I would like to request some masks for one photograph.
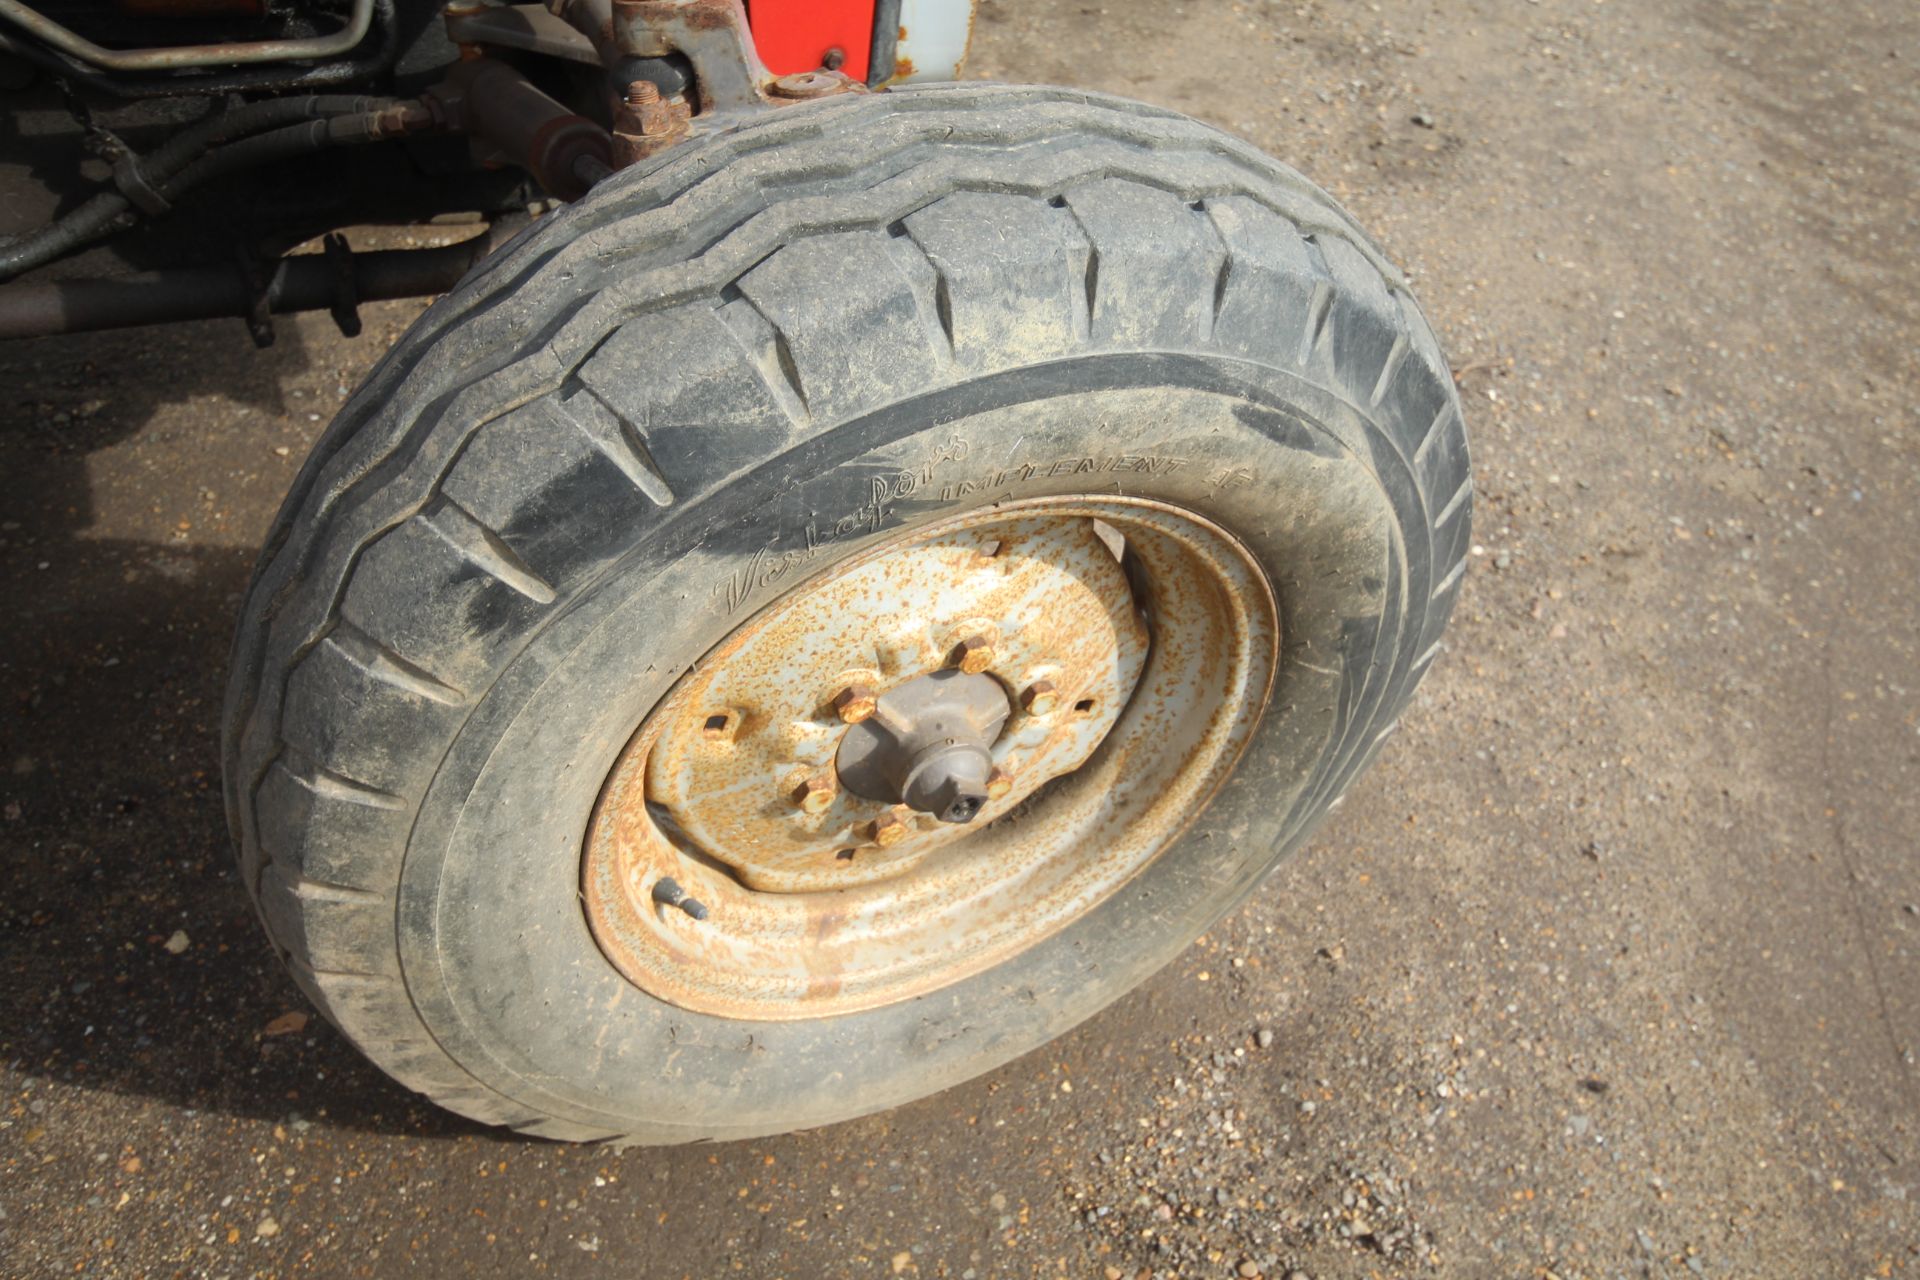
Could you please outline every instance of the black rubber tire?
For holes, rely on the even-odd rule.
[[[1056,89],[957,84],[799,106],[670,152],[529,230],[420,319],[343,410],[303,469],[276,523],[242,613],[225,716],[228,804],[245,881],[298,983],[346,1036],[394,1077],[464,1116],[554,1138],[666,1142],[762,1135],[864,1114],[952,1085],[1041,1044],[1143,980],[1235,905],[1335,802],[1384,739],[1435,654],[1465,568],[1471,490],[1464,427],[1446,362],[1398,273],[1321,190],[1240,142],[1185,117],[1122,100]],[[577,903],[581,838],[600,782],[635,725],[688,662],[783,589],[901,529],[1005,498],[1094,491],[1146,495],[1194,510],[1235,533],[1267,566],[1282,612],[1283,650],[1274,699],[1234,777],[1181,839],[1081,922],[1002,965],[910,1002],[814,1022],[737,1023],[666,1006],[627,984],[596,950]]]

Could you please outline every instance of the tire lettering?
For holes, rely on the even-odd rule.
[[[1099,473],[1125,473],[1155,475],[1169,474],[1186,464],[1187,459],[1175,456],[1119,454],[1069,457],[1040,462],[1028,462],[996,472],[976,480],[962,480],[945,486],[941,491],[942,500],[950,501],[969,494],[1028,482],[1037,477],[1051,478]]]

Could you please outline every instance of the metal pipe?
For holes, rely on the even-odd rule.
[[[106,279],[85,279],[0,288],[0,339],[66,334],[217,317],[243,317],[340,308],[362,302],[440,294],[452,289],[473,265],[504,239],[504,227],[454,244],[433,249],[376,251],[349,255],[344,264],[325,252],[283,257],[257,286],[242,267],[169,269]]]
[[[283,93],[374,81],[394,68],[401,44],[394,0],[374,0],[374,23],[379,34],[372,51],[353,59],[328,61],[313,65],[272,65],[222,71],[200,70],[183,75],[169,72],[137,77],[97,70],[10,29],[0,32],[0,50],[57,74],[67,80],[101,94],[135,100],[155,97],[212,96],[234,93]]]
[[[876,0],[871,41],[869,67],[866,82],[871,86],[877,87],[891,80],[896,72],[902,0]]]
[[[375,0],[354,0],[347,24],[341,30],[325,36],[263,41],[239,42],[114,51],[94,43],[31,9],[19,0],[0,0],[0,15],[46,43],[86,63],[114,71],[158,70],[329,58],[352,50],[365,38],[371,26]]]
[[[598,179],[590,175],[611,172],[612,140],[606,130],[546,95],[510,65],[485,57],[458,62],[450,69],[446,80],[428,93],[445,114],[474,138],[496,148],[515,164],[531,173],[544,189],[563,200],[578,200]],[[581,168],[582,159],[596,162],[598,167]]]

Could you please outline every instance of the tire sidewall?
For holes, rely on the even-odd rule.
[[[400,887],[397,942],[410,997],[439,1044],[484,1084],[551,1113],[671,1142],[677,1135],[742,1137],[808,1127],[883,1109],[971,1077],[1047,1041],[1145,979],[1237,903],[1325,811],[1377,738],[1380,709],[1396,707],[1409,689],[1423,601],[1434,577],[1424,509],[1406,460],[1363,411],[1294,374],[1217,357],[1127,354],[1079,357],[959,384],[834,427],[725,483],[682,495],[615,564],[532,633],[448,746],[408,845]],[[582,841],[604,778],[639,723],[699,656],[785,591],[905,531],[1000,502],[1067,494],[1137,495],[1185,508],[1229,530],[1267,571],[1281,612],[1282,654],[1271,701],[1235,772],[1205,811],[1141,873],[1066,929],[1002,964],[924,996],[860,1013],[809,1021],[741,1022],[674,1008],[631,985],[598,951],[578,900]]]

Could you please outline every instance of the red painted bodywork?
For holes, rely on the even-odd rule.
[[[856,81],[867,79],[874,14],[874,0],[750,0],[749,22],[760,59],[774,74],[789,74],[821,68],[830,49],[838,48],[845,57],[838,69]]]

